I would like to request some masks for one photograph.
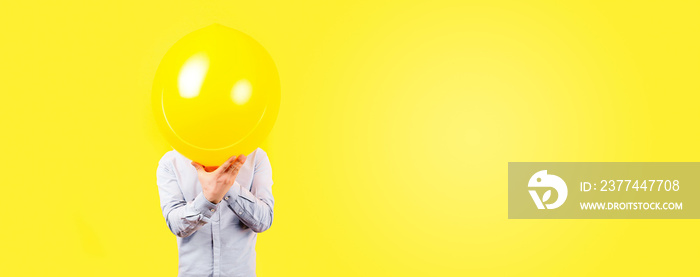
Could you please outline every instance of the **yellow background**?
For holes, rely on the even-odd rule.
[[[266,47],[278,65],[282,87],[282,100],[278,122],[262,147],[269,153],[274,173],[275,218],[271,229],[258,236],[258,276],[404,276],[525,275],[697,275],[699,221],[695,220],[507,220],[507,161],[698,161],[698,130],[700,21],[698,4],[688,1],[637,2],[603,1],[596,3],[461,1],[350,1],[280,2],[204,1],[4,1],[0,13],[0,73],[1,181],[0,276],[176,276],[177,246],[160,212],[155,176],[158,159],[170,148],[157,130],[150,108],[150,89],[157,65],[169,47],[185,34],[216,22],[246,32]]]

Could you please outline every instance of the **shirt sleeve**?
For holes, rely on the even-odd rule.
[[[217,208],[216,204],[209,202],[201,192],[196,196],[194,200],[188,203],[185,199],[179,185],[171,163],[161,159],[157,171],[157,183],[159,191],[160,201],[163,214],[170,231],[179,237],[187,237],[209,222],[211,217]]]
[[[274,201],[272,193],[272,186],[273,184],[270,163],[266,153],[258,147],[256,155],[256,163],[254,167],[254,172],[252,185],[250,191],[241,186],[238,182],[234,182],[233,186],[223,198],[229,208],[239,217],[240,221],[257,233],[263,232],[271,227],[273,216],[273,209]]]

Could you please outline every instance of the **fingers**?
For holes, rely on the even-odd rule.
[[[242,154],[238,156],[237,160],[241,162],[241,164],[245,163],[246,159],[247,161],[247,156]]]
[[[191,163],[195,168],[198,172],[204,170],[204,166],[196,162],[192,161]]]
[[[236,158],[236,156],[233,156],[228,159],[219,167],[214,171],[217,173],[222,173],[228,170],[229,169]]]
[[[238,172],[242,166],[245,162],[247,158],[245,155],[239,155],[234,161],[232,165],[226,170],[224,172],[233,176],[235,176],[239,173]]]

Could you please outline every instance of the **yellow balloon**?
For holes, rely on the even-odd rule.
[[[242,154],[249,154],[257,148],[271,130],[277,117],[281,95],[279,77],[275,64],[269,54],[259,43],[249,36],[239,31],[221,25],[215,24],[188,34],[173,45],[163,58],[157,70],[152,91],[152,107],[160,130],[172,147],[185,156],[206,166],[219,166],[230,156]]]

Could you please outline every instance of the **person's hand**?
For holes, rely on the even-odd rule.
[[[232,186],[240,169],[246,160],[246,155],[239,155],[238,157],[234,156],[231,157],[220,166],[211,171],[205,169],[211,169],[208,167],[206,168],[202,165],[194,161],[191,163],[196,169],[198,173],[198,178],[202,186],[202,191],[207,200],[208,200],[212,203],[219,203],[223,197]]]

